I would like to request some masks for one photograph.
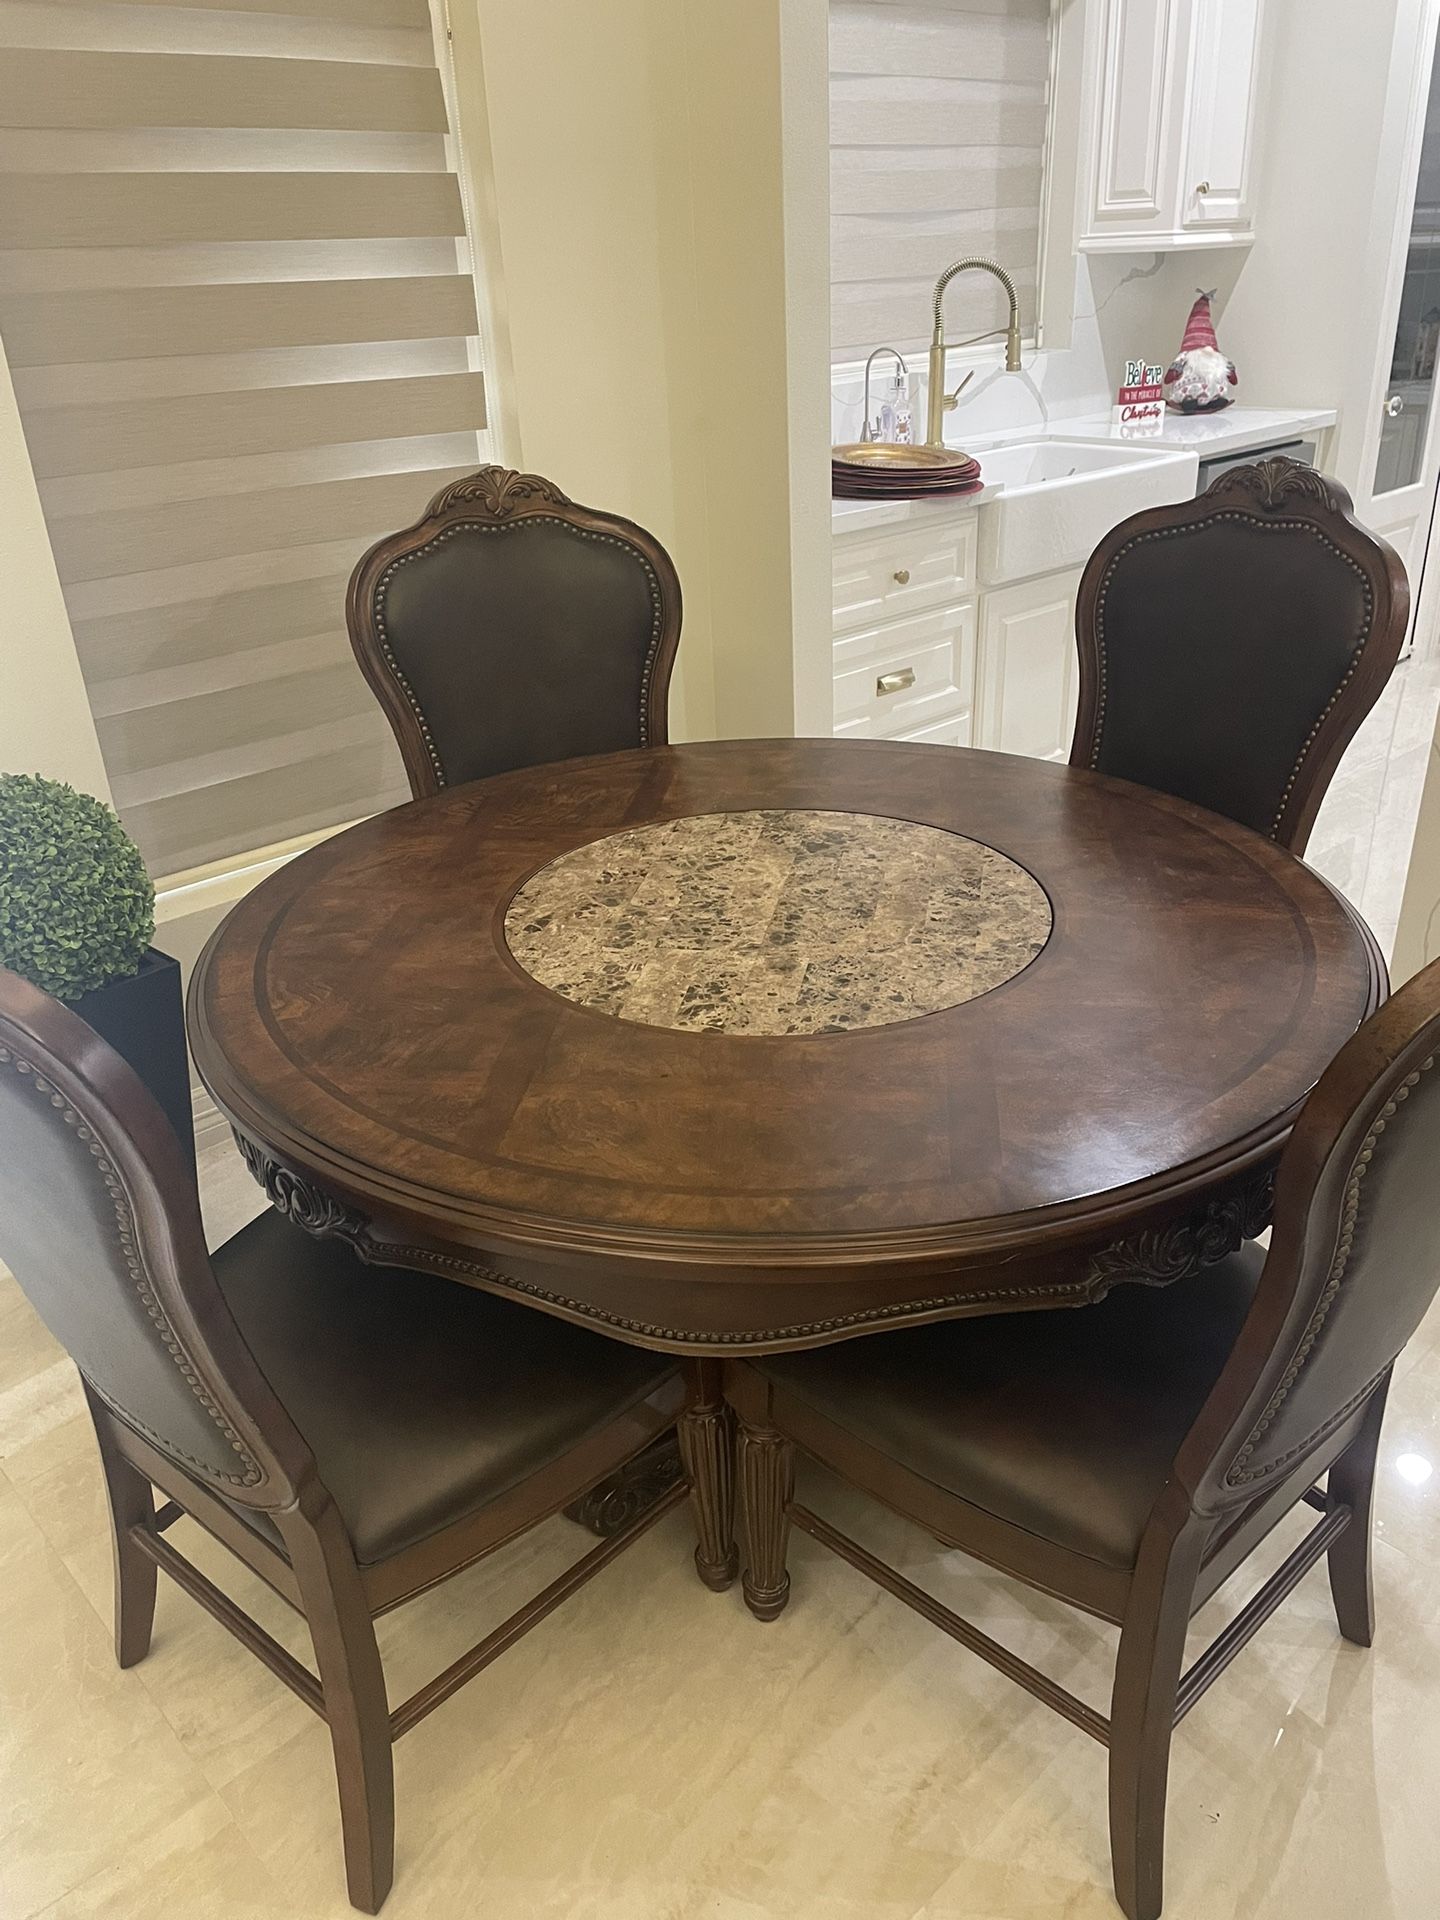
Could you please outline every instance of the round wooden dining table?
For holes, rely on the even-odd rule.
[[[703,1356],[814,1345],[909,1322],[1093,1302],[1119,1282],[1184,1283],[1266,1225],[1276,1159],[1309,1088],[1385,991],[1384,963],[1363,923],[1323,878],[1258,834],[1178,799],[1072,767],[992,753],[876,742],[783,740],[689,744],[531,768],[442,792],[356,825],[282,867],[236,906],[205,951],[190,984],[191,1037],[200,1072],[272,1203],[311,1232],[344,1235],[366,1259],[441,1274],[653,1348]]]

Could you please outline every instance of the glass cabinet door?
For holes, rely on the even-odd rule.
[[[1376,496],[1415,484],[1421,477],[1433,404],[1440,333],[1440,85],[1440,44],[1437,40],[1407,258],[1372,492]]]

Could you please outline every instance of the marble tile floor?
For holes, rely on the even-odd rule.
[[[1393,945],[1440,697],[1440,637],[1429,642],[1429,656],[1402,661],[1351,744],[1323,801],[1307,850],[1306,859],[1339,888],[1364,915],[1388,955]]]
[[[713,1597],[694,1578],[683,1508],[397,1748],[398,1861],[392,1920],[1111,1920],[1103,1754],[1091,1742],[803,1537],[792,1545],[795,1602],[775,1625],[753,1623],[736,1592]],[[109,1554],[93,1442],[69,1365],[8,1279],[0,1283],[0,1916],[14,1920],[345,1920],[329,1743],[323,1726],[192,1602],[162,1579],[152,1655],[126,1674],[111,1659]],[[1376,1570],[1381,1635],[1369,1654],[1338,1639],[1322,1571],[1314,1572],[1178,1731],[1172,1780],[1168,1920],[1429,1920],[1440,1904],[1440,1553],[1440,1379],[1440,1311],[1404,1356],[1384,1444]],[[941,1596],[1103,1709],[1114,1633],[937,1548],[921,1534],[828,1482],[807,1489],[813,1503]],[[380,1625],[393,1697],[402,1697],[585,1548],[585,1535],[560,1518]],[[299,1657],[309,1655],[301,1622],[189,1522],[174,1537]],[[201,1173],[211,1237],[233,1232],[259,1200],[228,1144],[207,1151]],[[1192,1651],[1244,1600],[1243,1588],[1206,1608]]]

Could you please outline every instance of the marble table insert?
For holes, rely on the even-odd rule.
[[[805,1035],[886,1026],[965,1003],[1012,979],[1041,952],[1053,927],[1049,898],[1030,873],[988,845],[916,821],[845,812],[760,810],[690,816],[614,834],[564,854],[532,876],[516,894],[505,916],[505,940],[516,962],[541,984],[575,1004],[627,1021],[654,1027],[744,1035]]]

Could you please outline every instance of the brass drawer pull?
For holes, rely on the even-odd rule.
[[[914,685],[916,676],[913,667],[906,666],[900,669],[885,673],[877,677],[876,686],[877,696],[886,696],[908,689]]]
[[[900,568],[895,571],[893,575],[894,582],[903,587],[909,583],[911,576],[909,568]]]

